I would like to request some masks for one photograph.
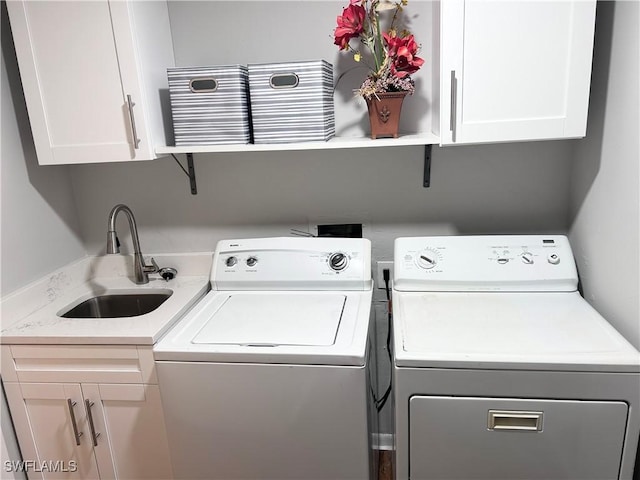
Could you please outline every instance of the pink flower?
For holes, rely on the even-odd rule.
[[[365,8],[360,4],[360,0],[350,0],[350,5],[343,10],[342,16],[337,16],[337,26],[334,32],[334,44],[339,46],[341,50],[347,49],[349,42],[352,38],[358,37],[363,31],[366,14]]]
[[[383,37],[387,46],[387,51],[389,58],[393,58],[396,56],[398,48],[401,44],[401,40],[399,37],[393,36],[386,32],[383,32]]]
[[[424,64],[424,60],[416,55],[418,51],[418,47],[413,35],[401,38],[384,33],[383,35],[387,46],[388,55],[391,62],[391,73],[398,78],[403,78],[417,71]]]

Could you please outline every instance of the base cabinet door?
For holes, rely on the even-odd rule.
[[[428,479],[459,479],[562,480],[592,480],[619,479],[629,405],[623,402],[608,401],[536,400],[470,397],[415,396],[410,399],[409,411],[410,449],[409,479],[413,480]]]
[[[586,130],[595,22],[595,0],[568,1],[446,0],[441,3],[441,144],[458,144],[584,137]]]
[[[118,480],[160,480],[173,478],[159,389],[157,385],[78,383],[71,384],[57,383],[17,383],[9,382],[4,385],[29,479]]]
[[[11,411],[27,475],[30,480],[39,479],[98,479],[99,475],[84,410],[82,392],[79,384],[13,383],[5,383],[5,389],[9,406]]]
[[[101,479],[159,480],[172,478],[172,471],[161,403],[158,385],[120,384],[82,384],[82,389],[88,414],[92,428],[92,438]]]

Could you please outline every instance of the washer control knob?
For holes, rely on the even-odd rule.
[[[347,267],[348,263],[348,256],[341,252],[337,252],[330,255],[329,260],[329,265],[332,270],[337,271],[342,271]]]
[[[524,264],[526,264],[530,265],[534,263],[533,256],[532,254],[528,252],[524,252],[521,256],[521,259]]]
[[[236,265],[237,263],[237,257],[233,256],[229,257],[225,260],[226,267],[232,267]]]
[[[550,253],[548,257],[548,262],[553,265],[556,265],[560,263],[560,256],[555,253]]]
[[[258,262],[258,261],[257,257],[253,256],[251,256],[247,258],[246,262],[247,266],[252,267],[254,267]]]

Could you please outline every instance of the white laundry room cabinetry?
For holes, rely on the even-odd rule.
[[[595,1],[525,1],[447,0],[441,2],[441,107],[440,128],[441,144],[459,144],[537,140],[581,137],[585,136],[590,82],[595,20]]]
[[[167,4],[160,1],[142,2],[97,0],[88,2],[50,2],[12,1],[7,4],[25,98],[38,159],[40,165],[145,160],[156,159],[155,146],[166,145],[160,92],[167,89],[166,68],[174,63]]]
[[[172,475],[164,420],[151,349],[132,346],[55,346],[3,345],[2,372],[6,393],[24,460],[33,462],[28,473],[30,479],[169,479]]]
[[[227,58],[209,47],[226,39],[225,33],[203,34],[202,29],[211,29],[211,23],[189,22],[189,17],[201,18],[202,2],[174,3],[171,13],[194,28],[187,33],[177,27],[172,38],[167,1],[99,0],[88,2],[41,2],[17,1],[7,2],[25,96],[39,163],[45,165],[140,160],[147,160],[174,153],[212,153],[355,148],[436,144],[445,145],[540,140],[583,137],[586,131],[595,20],[595,0],[556,0],[543,2],[532,0],[442,0],[410,2],[411,28],[421,42],[426,63],[420,73],[417,98],[424,97],[424,108],[414,113],[407,133],[396,139],[376,139],[340,134],[327,142],[253,145],[170,146],[164,133],[171,128],[168,103],[162,101],[167,92],[166,68],[175,65],[173,54],[174,42],[183,49],[185,34],[208,39],[195,44],[209,64],[229,63]],[[271,11],[287,10],[294,21],[306,21],[310,11],[326,15],[326,36],[315,34],[305,39],[305,55],[309,58],[324,58],[336,64],[336,78],[344,73],[336,59],[340,57],[330,40],[335,17],[344,5],[333,2],[313,2],[291,13],[286,0],[270,0]],[[220,1],[215,3],[225,14],[259,22],[262,17],[246,5],[264,3]],[[253,53],[250,57],[239,56],[239,61],[272,62],[272,48],[259,49],[258,40],[244,40]],[[358,121],[358,112],[349,103],[335,108],[339,122]],[[411,114],[411,103],[407,103],[404,116]]]

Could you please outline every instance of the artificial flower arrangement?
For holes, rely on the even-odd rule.
[[[337,26],[334,32],[334,42],[341,50],[351,52],[356,62],[364,62],[370,71],[357,93],[367,99],[380,93],[389,92],[406,92],[411,95],[415,90],[415,84],[410,75],[418,71],[424,63],[423,59],[417,56],[419,47],[411,33],[405,29],[398,31],[399,17],[409,0],[399,0],[394,2],[389,0],[350,0],[350,4],[343,11],[342,15],[337,17]],[[353,38],[359,39],[359,43],[367,48],[364,55],[359,48],[355,48],[350,44]]]

